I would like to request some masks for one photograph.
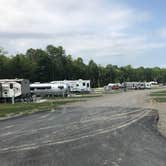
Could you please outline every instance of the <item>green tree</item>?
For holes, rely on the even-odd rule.
[[[91,81],[92,88],[93,87],[97,87],[98,86],[99,74],[98,67],[96,63],[92,60],[90,60],[88,66],[88,77]]]

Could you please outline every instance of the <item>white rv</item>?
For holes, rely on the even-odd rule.
[[[150,85],[153,86],[158,85],[158,82],[154,81],[152,81],[148,83],[152,84]]]
[[[37,82],[37,83],[30,84],[31,95],[32,94],[34,94],[40,96],[49,96],[47,95],[56,96],[67,96],[69,92],[69,86],[67,84],[63,83],[53,84],[55,83],[41,83]]]
[[[29,84],[29,80],[23,79],[0,79],[0,98],[12,98],[12,97],[16,98],[20,97],[18,98],[23,98],[30,97],[30,91]]]
[[[139,89],[150,89],[151,87],[151,83],[149,82],[125,82],[124,84],[123,82],[123,87],[126,87],[128,89],[136,89],[134,90]]]
[[[133,90],[134,89],[138,89],[140,82],[124,82],[123,84],[122,82],[122,87]]]
[[[150,82],[145,82],[145,88],[147,89],[151,89],[151,85],[152,86]]]
[[[70,88],[70,92],[75,93],[90,93],[91,89],[90,84],[90,80],[84,80],[81,79],[77,80],[71,80],[57,81],[53,81],[50,83],[56,84],[63,83],[67,84]]]

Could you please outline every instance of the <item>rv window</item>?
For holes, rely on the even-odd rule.
[[[38,87],[37,89],[43,90],[50,89],[52,88],[49,86],[47,87]]]
[[[77,88],[79,85],[80,84],[76,84]]]
[[[51,86],[44,86],[42,87],[34,87],[30,89],[32,90],[36,89],[39,90],[44,90],[51,89]]]
[[[64,86],[58,86],[58,88],[62,90],[63,88],[64,90]]]
[[[91,84],[87,83],[87,87],[90,87],[90,85]]]
[[[85,82],[83,82],[83,86],[85,86]]]

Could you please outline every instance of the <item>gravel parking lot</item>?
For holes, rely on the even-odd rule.
[[[86,166],[116,166],[120,165],[127,166],[165,166],[166,162],[166,139],[158,132],[157,127],[158,114],[156,110],[154,110],[154,103],[150,101],[150,97],[148,95],[151,91],[134,91],[132,92],[125,92],[117,94],[107,94],[101,97],[93,98],[83,102],[68,104],[56,110],[49,112],[42,112],[22,117],[6,120],[0,122],[0,165],[5,166]]]

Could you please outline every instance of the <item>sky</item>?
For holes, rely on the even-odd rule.
[[[74,58],[81,57],[87,63],[92,59],[98,64],[104,65],[109,64],[124,66],[130,64],[134,67],[144,66],[147,67],[153,67],[157,66],[162,67],[166,67],[166,23],[165,19],[166,11],[165,9],[166,5],[166,0],[81,0],[9,0],[0,0],[0,47],[1,47],[10,54],[14,55],[18,53],[25,53],[28,48],[40,48],[45,49],[47,45],[51,44],[55,46],[63,46],[66,51],[66,54],[71,54]]]

